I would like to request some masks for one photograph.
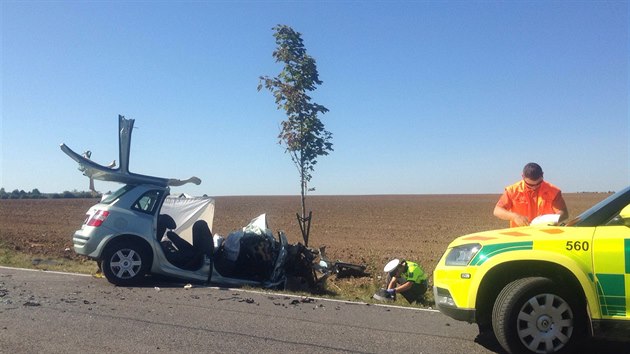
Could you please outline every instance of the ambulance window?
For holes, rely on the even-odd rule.
[[[630,204],[629,204],[622,209],[617,216],[614,217],[611,221],[606,224],[608,225],[622,225],[629,226],[630,228]]]

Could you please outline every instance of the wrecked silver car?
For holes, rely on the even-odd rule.
[[[147,275],[154,274],[188,281],[215,283],[235,286],[250,285],[269,287],[283,287],[288,276],[301,278],[311,287],[315,286],[316,280],[313,266],[316,253],[300,244],[289,245],[283,231],[274,237],[266,222],[264,214],[254,219],[241,230],[232,233],[225,238],[211,234],[214,211],[214,200],[208,197],[169,196],[171,187],[191,183],[200,184],[201,180],[195,176],[185,180],[157,177],[131,173],[129,169],[130,144],[134,121],[119,115],[119,167],[115,168],[115,162],[106,167],[89,159],[89,152],[80,155],[62,143],[60,149],[78,163],[80,171],[92,181],[98,180],[122,183],[122,187],[113,193],[104,195],[101,201],[88,210],[83,225],[73,235],[74,251],[97,261],[108,281],[117,285],[132,285],[143,281]]]

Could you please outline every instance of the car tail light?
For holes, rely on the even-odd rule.
[[[97,210],[86,222],[87,226],[100,227],[104,221],[105,221],[109,214],[109,212],[104,210]]]

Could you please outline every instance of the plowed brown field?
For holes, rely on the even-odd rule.
[[[380,274],[383,265],[391,258],[398,257],[418,261],[430,274],[451,239],[461,235],[484,230],[507,227],[507,222],[496,219],[491,213],[499,195],[380,195],[376,196],[308,196],[307,207],[314,212],[309,245],[316,248],[326,244],[329,258],[348,262],[368,265],[368,271],[374,274]],[[71,235],[83,222],[85,213],[90,206],[97,203],[98,199],[57,199],[53,200],[0,200],[0,244],[7,248],[41,257],[79,259],[72,249]],[[296,220],[296,213],[300,207],[300,198],[296,196],[244,196],[240,197],[216,197],[213,232],[225,236],[231,231],[240,229],[259,214],[266,213],[269,226],[274,232],[284,229],[291,243],[303,242]],[[577,193],[565,195],[571,218],[609,195],[602,193]]]

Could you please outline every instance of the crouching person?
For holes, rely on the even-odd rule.
[[[418,303],[422,302],[428,287],[427,276],[425,272],[420,265],[414,262],[404,260],[394,259],[385,265],[384,270],[387,274],[387,289],[381,289],[378,293],[374,295],[374,298],[381,301],[388,300],[395,300],[397,294],[403,296],[410,304],[415,302]]]

